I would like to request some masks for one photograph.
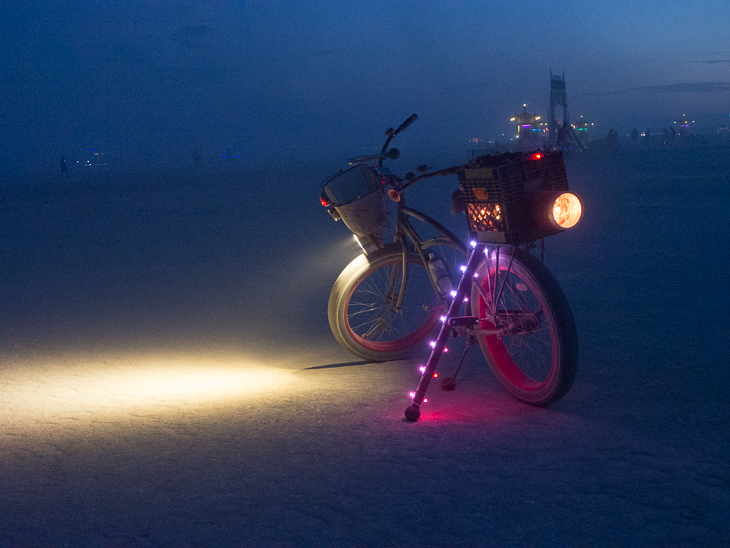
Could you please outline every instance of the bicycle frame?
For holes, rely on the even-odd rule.
[[[420,413],[420,406],[424,401],[425,395],[451,331],[450,319],[457,318],[467,292],[473,282],[473,277],[487,245],[474,243],[472,252],[468,259],[466,267],[460,280],[452,302],[444,319],[438,336],[433,345],[433,349],[423,370],[421,379],[415,392],[411,393],[411,405],[405,410],[406,420],[413,421],[417,420]]]
[[[424,264],[428,265],[428,260],[422,246],[424,242],[409,222],[408,217],[413,217],[429,225],[441,233],[453,243],[458,245],[466,256],[468,248],[461,240],[440,223],[421,212],[406,206],[403,199],[398,204],[398,222],[396,228],[396,241],[403,232],[413,242],[415,248]],[[510,261],[497,292],[498,283],[496,279],[492,282],[488,281],[489,288],[494,287],[492,295],[487,295],[485,291],[481,286],[477,285],[478,290],[486,302],[490,303],[490,312],[492,316],[496,316],[496,305],[501,297],[506,278],[510,271],[514,255],[510,253]],[[403,185],[403,190],[409,186],[424,178],[438,177],[455,174],[454,168],[448,168],[436,172],[423,174]],[[404,246],[403,264],[404,272],[401,290],[398,301],[399,306],[402,302],[402,297],[407,287],[407,242],[400,240]],[[501,334],[502,330],[465,329],[469,335],[494,335]],[[435,292],[439,295],[441,291],[429,269],[428,274]],[[513,247],[508,245],[499,245],[495,247],[497,265],[499,263],[500,249],[504,247]],[[485,244],[479,247],[483,253],[489,247]],[[470,304],[468,302],[465,310],[468,316],[470,313]]]
[[[408,207],[399,203],[398,212],[398,222],[396,226],[396,233],[395,237],[396,241],[400,240],[403,246],[404,270],[404,282],[407,278],[407,266],[408,248],[407,244],[403,238],[403,233],[411,240],[416,251],[425,265],[428,266],[428,258],[423,248],[424,242],[429,240],[423,240],[411,224],[408,218],[410,216],[430,226],[439,232],[462,251],[466,254],[467,249],[461,240],[441,224],[424,213]],[[427,268],[429,278],[437,295],[441,295],[441,291],[431,271]]]
[[[426,214],[405,205],[404,192],[405,188],[424,178],[446,176],[454,173],[453,167],[436,172],[423,174],[402,185],[399,202],[397,201],[397,220],[395,228],[394,241],[402,244],[402,264],[403,274],[396,298],[394,286],[397,278],[397,270],[392,271],[388,282],[387,293],[392,308],[395,313],[400,311],[408,285],[409,259],[409,239],[425,266],[435,294],[442,298],[453,298],[446,314],[442,319],[442,326],[436,340],[431,343],[433,348],[416,391],[411,394],[412,398],[411,405],[405,412],[409,420],[416,420],[432,377],[452,329],[461,327],[460,334],[470,336],[501,336],[509,333],[504,328],[488,329],[480,329],[468,322],[472,314],[471,304],[465,298],[472,285],[474,275],[488,248],[487,244],[473,242],[470,247],[440,223]],[[468,257],[467,263],[456,290],[449,295],[444,295],[428,265],[429,260],[423,246],[430,240],[423,240],[410,222],[410,216],[433,228]],[[493,281],[487,269],[489,294],[480,284],[475,285],[484,300],[489,305],[488,319],[497,316],[497,304],[500,300],[508,275],[511,270],[514,254],[510,253],[510,260],[505,272],[500,276],[498,268]],[[454,318],[458,319],[462,303],[465,308],[464,324],[451,324]],[[500,249],[513,247],[508,245],[496,245],[494,251],[497,265],[500,260]],[[528,326],[532,318],[525,317],[524,324]]]

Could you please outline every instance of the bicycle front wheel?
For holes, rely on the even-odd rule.
[[[574,319],[566,298],[552,275],[537,259],[528,253],[512,248],[501,248],[499,258],[493,249],[477,269],[478,283],[473,284],[471,297],[475,312],[481,320],[481,330],[499,333],[478,336],[478,341],[489,366],[503,385],[515,396],[526,403],[542,406],[551,404],[563,397],[572,385],[577,371],[578,355],[578,338]]]
[[[390,244],[372,254],[359,256],[348,265],[335,282],[329,299],[328,312],[329,323],[336,340],[346,349],[358,356],[371,361],[387,361],[401,359],[427,348],[424,341],[440,323],[440,317],[447,312],[448,301],[438,294],[433,287],[426,267],[418,254],[412,251],[408,255],[408,277],[403,287],[403,253],[401,244]],[[450,242],[443,239],[432,241],[434,250],[437,246],[449,246]],[[406,288],[401,303],[396,302],[402,287]]]

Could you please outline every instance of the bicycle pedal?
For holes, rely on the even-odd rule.
[[[449,318],[448,323],[449,327],[473,327],[479,323],[479,318],[472,316],[464,316],[462,317],[455,317]]]

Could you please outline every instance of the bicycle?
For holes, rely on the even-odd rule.
[[[467,336],[467,345],[453,376],[442,379],[442,389],[454,389],[455,379],[467,352],[477,341],[490,367],[502,384],[521,401],[540,406],[552,404],[568,392],[576,376],[578,357],[577,331],[569,304],[557,282],[540,260],[530,253],[539,240],[577,225],[582,215],[582,204],[576,194],[568,191],[562,155],[552,151],[484,156],[464,165],[431,172],[423,165],[402,179],[383,166],[384,159],[397,160],[400,151],[388,147],[394,138],[417,119],[415,113],[396,129],[386,130],[386,141],[379,154],[350,159],[350,167],[323,180],[320,200],[335,220],[343,219],[364,251],[341,272],[331,291],[328,307],[329,324],[337,341],[353,354],[372,361],[402,360],[423,348],[423,341],[440,326],[427,363],[420,368],[422,377],[405,413],[407,421],[416,421],[428,387],[449,336]],[[460,188],[453,194],[452,212],[466,213],[471,242],[468,246],[436,220],[406,205],[405,190],[423,179],[457,174]],[[383,243],[389,223],[385,195],[396,204],[397,214],[392,231],[392,243]],[[437,235],[425,239],[419,233],[424,227],[433,229]],[[458,258],[465,260],[458,278],[455,266]],[[421,222],[417,231],[412,219]]]

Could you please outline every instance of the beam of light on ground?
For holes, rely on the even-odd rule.
[[[104,424],[132,423],[141,418],[171,421],[197,413],[220,409],[244,408],[268,397],[278,398],[306,389],[306,384],[296,377],[293,370],[281,368],[258,359],[242,355],[210,356],[171,352],[167,354],[116,356],[103,355],[30,358],[4,361],[0,367],[0,408],[3,416],[2,433],[7,435],[41,433],[65,424],[77,427],[103,428]]]

